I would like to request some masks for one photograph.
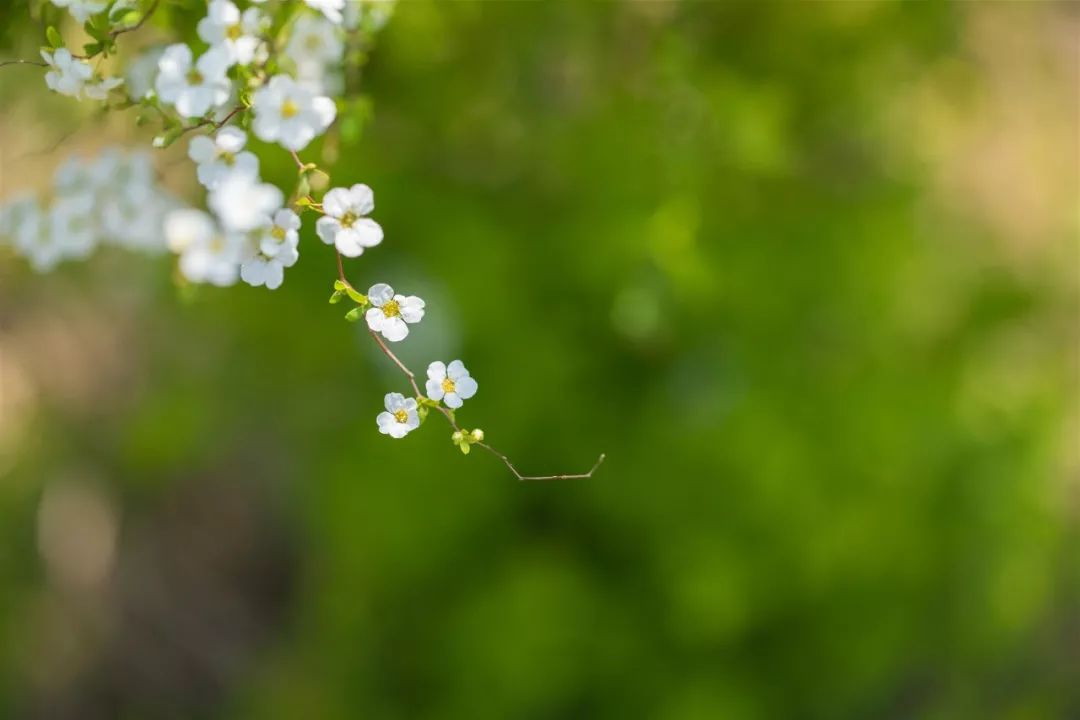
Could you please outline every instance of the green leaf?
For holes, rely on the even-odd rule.
[[[356,322],[361,318],[362,314],[361,308],[354,308],[345,314],[345,319],[350,322]]]
[[[46,36],[52,48],[58,48],[63,47],[63,40],[58,30],[54,26],[49,26],[46,30]]]
[[[348,286],[342,280],[338,279],[334,281],[333,287],[335,291],[344,292]]]
[[[343,294],[339,291],[335,291],[331,296],[329,300],[329,304],[336,304],[340,302],[343,298]]]
[[[345,291],[352,300],[361,306],[365,306],[368,304],[368,300],[366,296],[360,293],[350,286],[346,286]]]
[[[84,53],[88,56],[93,56],[99,54],[102,50],[102,46],[100,42],[93,43],[88,43],[83,46]]]

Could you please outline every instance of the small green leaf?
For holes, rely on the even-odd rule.
[[[339,280],[335,280],[333,286],[336,291],[344,292],[347,286],[342,280],[338,279]]]
[[[343,298],[343,294],[339,291],[335,291],[331,296],[329,300],[329,304],[336,304],[340,302]]]
[[[368,303],[368,298],[364,295],[360,293],[350,286],[346,286],[345,291],[353,301],[362,306],[366,306]]]
[[[350,322],[356,322],[361,318],[362,314],[361,308],[354,308],[345,314],[345,319]]]
[[[46,30],[46,36],[52,48],[58,48],[63,47],[63,40],[58,30],[54,26],[49,26]]]
[[[425,422],[427,418],[429,413],[429,408],[423,405],[420,405],[417,410],[419,419],[421,424]]]
[[[102,46],[100,42],[93,43],[88,43],[83,46],[84,53],[88,56],[93,56],[99,54],[102,50]]]

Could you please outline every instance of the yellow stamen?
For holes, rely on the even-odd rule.
[[[442,390],[446,393],[454,392],[456,387],[454,381],[449,378],[445,378],[441,384]]]
[[[232,152],[223,151],[219,153],[219,157],[224,164],[230,167],[234,165],[235,161],[235,156]]]
[[[343,228],[350,228],[354,224],[357,219],[357,215],[350,211],[345,213],[342,217],[339,222]]]
[[[290,99],[286,99],[281,106],[281,113],[282,117],[287,119],[293,117],[299,113],[299,108],[295,102]]]
[[[400,314],[400,308],[399,303],[395,300],[390,300],[382,306],[382,310],[387,318],[399,316]]]
[[[275,225],[272,229],[270,233],[273,238],[279,242],[284,240],[286,235],[285,229]]]
[[[200,85],[204,82],[204,78],[199,71],[195,69],[191,69],[187,74],[186,77],[188,84],[193,85]]]
[[[231,40],[237,40],[242,34],[242,28],[240,24],[235,24],[226,29],[226,37]]]
[[[406,423],[408,419],[408,415],[406,411],[402,409],[400,409],[392,413],[395,419],[398,423]]]

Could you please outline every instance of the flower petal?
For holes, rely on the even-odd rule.
[[[394,297],[394,293],[392,287],[384,283],[378,283],[370,287],[367,295],[370,302],[378,308],[390,301]]]

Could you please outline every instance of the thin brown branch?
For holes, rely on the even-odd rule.
[[[247,108],[243,105],[239,105],[234,108],[221,120],[215,123],[214,124],[215,129],[219,129],[227,123],[236,115]]]
[[[110,38],[114,38],[122,34],[135,31],[142,27],[158,8],[159,0],[153,0],[151,5],[137,23],[127,27],[114,30],[109,33]]]
[[[483,442],[474,443],[499,458],[516,477],[520,481],[542,481],[576,479],[585,479],[590,478],[605,460],[606,455],[602,453],[590,470],[584,473],[572,474],[564,474],[541,476],[527,476],[520,473],[507,456]]]

